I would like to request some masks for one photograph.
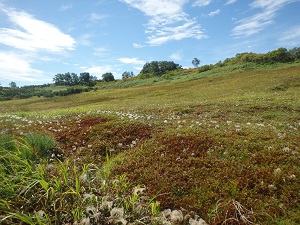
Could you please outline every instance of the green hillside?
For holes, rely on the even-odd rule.
[[[300,68],[299,63],[261,65],[245,63],[218,67],[201,73],[195,69],[175,71],[156,77],[145,79],[133,79],[97,84],[95,90],[62,97],[56,96],[51,98],[37,97],[0,102],[0,157],[1,164],[0,175],[0,195],[0,219],[3,224],[15,224],[22,220],[24,224],[126,224],[204,224],[203,219],[208,224],[300,224],[300,169],[299,165],[300,155]]]

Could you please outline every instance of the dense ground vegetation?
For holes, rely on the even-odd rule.
[[[147,79],[131,78],[127,80],[98,86],[99,90],[62,97],[58,96],[51,98],[38,97],[1,102],[0,113],[0,177],[0,219],[3,224],[47,224],[186,224],[194,225],[211,224],[300,224],[299,190],[300,186],[299,150],[300,108],[300,68],[298,63],[282,64],[257,64],[253,62],[239,63],[214,67],[199,74],[198,69],[171,71],[161,76]]]

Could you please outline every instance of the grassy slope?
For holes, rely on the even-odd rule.
[[[280,221],[284,224],[299,224],[299,181],[300,173],[299,168],[300,74],[300,66],[285,67],[266,70],[230,70],[228,74],[228,68],[220,68],[200,74],[191,73],[175,77],[167,83],[159,80],[152,85],[118,89],[107,89],[65,97],[57,97],[49,99],[39,98],[1,102],[1,131],[11,133],[24,132],[49,129],[52,119],[50,132],[65,144],[65,151],[69,151],[75,143],[85,140],[86,145],[93,146],[93,152],[85,152],[83,144],[81,151],[74,154],[85,160],[89,160],[107,149],[124,152],[118,155],[119,164],[114,169],[114,174],[125,173],[134,184],[146,184],[150,195],[157,195],[165,207],[182,207],[199,212],[210,223],[215,224],[235,216],[236,202],[240,203],[248,209],[254,209],[255,215],[252,219],[250,211],[244,210],[248,218],[267,224],[275,224]],[[18,129],[13,128],[20,122],[8,121],[6,113],[11,114],[15,113],[33,121],[30,125],[20,124]],[[82,117],[86,124],[81,126],[82,132],[77,129],[74,121]],[[51,129],[58,128],[62,124],[69,129],[54,133]],[[94,117],[105,117],[111,113],[114,117],[99,121]],[[42,120],[44,115],[49,116],[46,122]],[[71,130],[67,136],[63,133]],[[61,114],[65,117],[56,117]],[[70,157],[74,157],[70,152]],[[56,121],[57,125],[52,124]]]

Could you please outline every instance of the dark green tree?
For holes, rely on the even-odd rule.
[[[179,69],[183,68],[178,64],[177,64],[172,61],[151,61],[153,62],[149,62],[144,65],[141,71],[141,74],[152,74],[155,76],[160,76],[168,71],[170,71]]]
[[[110,72],[108,72],[102,75],[102,80],[106,82],[114,81],[115,79],[112,73]]]
[[[79,79],[80,83],[86,83],[90,82],[91,79],[91,75],[87,72],[82,72],[84,73],[80,73]]]
[[[10,88],[17,88],[17,86],[16,82],[10,82],[9,84]]]
[[[71,73],[72,84],[74,85],[78,85],[79,83],[79,78],[77,74],[75,73]]]
[[[73,85],[72,80],[71,74],[68,72],[64,74],[64,77],[65,85],[69,85],[69,86]]]
[[[292,57],[290,53],[291,52],[288,52],[286,48],[279,48],[276,50],[272,51],[268,53],[268,57],[269,56],[271,61],[276,62],[282,62],[282,63],[286,62],[290,62]]]
[[[192,61],[192,64],[195,66],[193,67],[198,67],[200,63],[200,60],[198,58],[194,58]]]
[[[53,80],[56,86],[57,85],[65,85],[65,78],[64,74],[56,74],[54,78],[53,79]]]
[[[296,47],[294,48],[289,50],[290,55],[292,56],[294,60],[300,59],[300,47]]]
[[[131,72],[127,71],[125,71],[122,75],[122,79],[131,78],[129,77],[134,77],[134,75],[132,71]]]

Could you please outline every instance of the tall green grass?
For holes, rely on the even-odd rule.
[[[125,224],[129,223],[140,224],[159,224],[168,219],[163,217],[159,208],[159,203],[149,198],[143,193],[146,188],[137,186],[134,190],[124,175],[111,178],[111,169],[116,160],[107,155],[106,160],[101,168],[93,164],[84,164],[79,168],[75,163],[68,160],[54,162],[49,164],[45,157],[38,162],[35,157],[31,157],[38,151],[44,152],[45,146],[52,147],[49,142],[54,143],[54,140],[50,141],[51,137],[37,134],[32,134],[23,139],[17,139],[7,136],[0,138],[0,143],[1,147],[0,152],[0,166],[0,218],[1,224],[28,224],[32,225],[69,224]]]

